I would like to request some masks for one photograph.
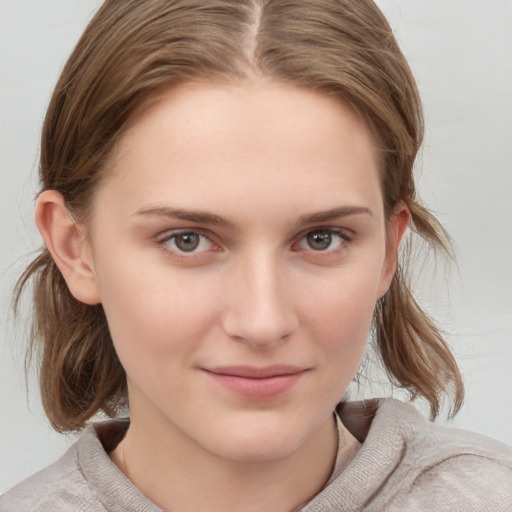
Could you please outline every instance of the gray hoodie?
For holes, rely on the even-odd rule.
[[[362,444],[354,459],[311,501],[303,507],[302,512],[400,511],[471,512],[475,511],[512,512],[512,448],[481,435],[453,428],[440,426],[428,421],[411,405],[392,399],[342,403],[338,411],[341,421]],[[55,463],[24,481],[0,497],[0,512],[105,512],[157,512],[161,510],[144,496],[138,490],[111,461],[107,453],[114,448],[124,435],[129,424],[128,419],[94,423],[87,427],[73,446]]]

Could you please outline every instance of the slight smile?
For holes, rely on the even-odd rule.
[[[266,367],[236,366],[209,368],[202,368],[203,371],[214,380],[225,388],[235,393],[248,398],[261,400],[274,398],[286,392],[294,386],[309,369],[287,365],[274,365]]]

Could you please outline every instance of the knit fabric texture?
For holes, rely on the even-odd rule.
[[[512,448],[484,436],[455,428],[440,426],[428,421],[411,405],[392,399],[381,399],[362,402],[346,402],[337,409],[343,425],[363,444],[354,458],[346,468],[340,460],[335,466],[344,468],[339,475],[331,477],[330,482],[321,492],[302,508],[303,512],[449,511],[453,512],[512,511]],[[114,420],[92,424],[86,428],[77,441],[58,461],[17,485],[0,498],[0,512],[106,512],[157,512],[161,510],[141,493],[110,460],[108,454],[122,439],[129,424],[129,420]]]

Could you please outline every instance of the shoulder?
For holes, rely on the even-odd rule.
[[[508,512],[512,510],[512,449],[506,445],[484,436],[458,429],[438,425],[427,420],[411,405],[390,398],[360,402],[347,402],[340,405],[338,413],[343,424],[362,444],[357,455],[342,473],[305,508],[308,512],[324,512],[328,510],[337,510],[374,512],[389,511],[406,511],[425,512],[433,510],[475,512],[487,510]]]
[[[152,511],[159,510],[144,498],[140,493],[110,460],[108,453],[119,441],[125,433],[128,423],[124,421],[108,421],[88,426],[69,450],[56,462],[22,482],[0,497],[0,511],[5,512],[23,511],[40,512],[70,512],[74,511],[99,512],[110,510],[131,510]]]
[[[463,510],[468,512],[485,510],[500,511],[506,512],[512,510],[512,465],[496,457],[472,453],[461,453],[447,458],[441,459],[431,466],[420,471],[408,487],[394,497],[393,503],[402,510]]]
[[[38,512],[51,510],[56,512],[77,510],[94,511],[107,510],[98,506],[98,498],[94,499],[94,494],[89,487],[87,481],[81,471],[78,459],[78,441],[56,462],[28,478],[17,485],[0,497],[0,511],[5,512],[33,511]]]
[[[402,444],[401,456],[394,469],[391,480],[395,483],[389,490],[389,498],[390,510],[453,510],[476,511],[484,510],[503,511],[512,509],[512,448],[502,443],[482,435],[456,428],[438,425],[427,420],[411,405],[392,400],[382,402],[380,423],[382,428],[395,423]]]

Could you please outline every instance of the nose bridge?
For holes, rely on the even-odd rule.
[[[289,292],[288,273],[284,262],[272,251],[268,249],[260,249],[256,251],[252,251],[240,258],[231,276],[227,289],[229,305],[224,316],[224,329],[230,336],[247,342],[254,346],[262,347],[273,346],[288,336],[295,330],[297,323],[296,313]]]

